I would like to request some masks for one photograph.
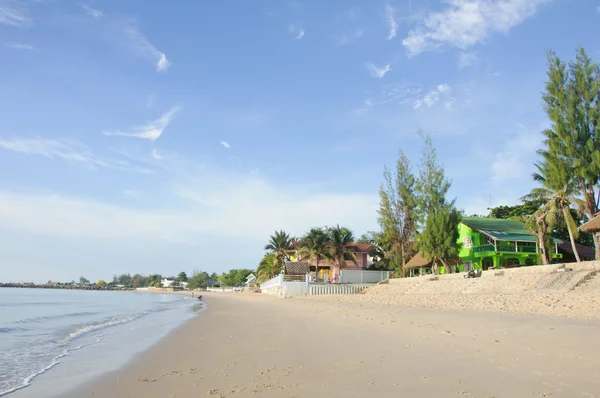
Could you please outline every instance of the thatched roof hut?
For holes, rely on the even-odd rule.
[[[308,263],[302,262],[287,262],[284,266],[284,271],[285,275],[305,275],[309,273],[310,271],[310,266]]]
[[[581,232],[588,233],[593,233],[600,232],[600,214],[597,214],[596,216],[586,223],[580,226],[579,229]]]

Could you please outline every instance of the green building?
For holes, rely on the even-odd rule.
[[[492,267],[494,268],[540,264],[539,246],[537,237],[532,234],[523,223],[516,220],[475,217],[464,217],[458,228],[460,248],[459,255],[464,263],[462,270],[477,269],[487,270]],[[554,252],[551,256],[552,259],[557,259],[563,256],[557,252],[559,240],[553,239],[554,245]]]

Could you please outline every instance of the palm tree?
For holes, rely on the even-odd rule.
[[[339,272],[345,265],[347,259],[352,261],[357,265],[356,256],[348,247],[348,245],[354,242],[354,237],[351,231],[347,228],[338,226],[328,228],[328,232],[331,250],[331,255],[334,265],[334,281],[339,277]]]
[[[274,235],[271,235],[269,242],[264,249],[270,251],[270,253],[274,255],[275,266],[282,267],[284,262],[288,257],[290,251],[293,250],[293,239],[289,234],[282,230],[278,231],[275,231]]]
[[[568,231],[573,252],[577,262],[581,262],[574,239],[578,237],[579,231],[570,211],[571,206],[581,210],[585,205],[582,200],[575,198],[579,191],[573,176],[572,168],[568,166],[566,162],[561,159],[551,158],[547,155],[545,160],[535,165],[539,172],[533,173],[533,179],[538,182],[541,183],[542,187],[534,188],[529,195],[524,196],[527,199],[541,199],[546,202],[537,212],[538,217],[542,214],[546,214],[546,220],[551,228],[556,224],[557,218],[563,217]]]
[[[281,268],[277,261],[274,253],[270,253],[265,255],[259,264],[257,271],[257,280],[260,282],[268,280],[272,278],[279,273]]]
[[[328,260],[332,258],[331,248],[329,246],[329,237],[325,231],[321,228],[315,228],[317,227],[309,229],[311,230],[302,238],[300,247],[297,253],[299,257],[309,259],[309,261],[314,261],[316,265],[316,276],[317,282],[319,275],[319,262],[323,260]]]

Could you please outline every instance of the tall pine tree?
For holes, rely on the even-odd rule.
[[[447,273],[451,272],[451,264],[458,256],[459,245],[458,240],[458,226],[462,217],[455,207],[455,200],[449,201],[445,198],[451,185],[445,176],[444,170],[437,162],[437,155],[430,136],[425,134],[421,133],[425,141],[425,146],[423,150],[417,187],[419,195],[419,206],[423,228],[417,239],[417,247],[427,260],[432,261],[434,273],[439,273],[439,265],[443,265]]]
[[[545,148],[539,152],[547,163],[564,162],[572,167],[572,175],[584,201],[584,211],[589,218],[595,217],[599,209],[600,193],[596,194],[600,177],[600,68],[581,47],[577,52],[576,59],[567,65],[553,52],[548,52],[548,79],[543,97],[546,112],[552,123],[551,128],[543,132],[545,139]],[[596,233],[594,237],[596,252],[596,259],[600,259],[600,233]]]
[[[394,175],[386,168],[384,174],[385,181],[380,190],[380,207],[378,221],[382,230],[381,239],[391,265],[403,275],[404,266],[414,253],[413,244],[415,239],[417,224],[417,209],[418,203],[416,193],[416,178],[412,172],[408,158],[400,151]]]

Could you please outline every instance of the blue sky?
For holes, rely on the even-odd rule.
[[[299,236],[312,225],[344,224],[359,234],[377,228],[376,211],[384,164],[393,165],[401,148],[417,166],[421,148],[418,127],[430,133],[453,186],[451,194],[465,212],[484,214],[489,206],[513,204],[532,187],[530,175],[542,128],[549,126],[539,97],[545,82],[545,49],[553,49],[563,58],[572,59],[577,46],[583,46],[595,60],[600,59],[600,9],[597,0],[568,0],[238,1],[171,2],[163,1],[106,1],[0,0],[0,280],[99,279],[121,272],[174,274],[195,269],[219,272],[232,268],[255,268],[271,231],[281,228]]]

